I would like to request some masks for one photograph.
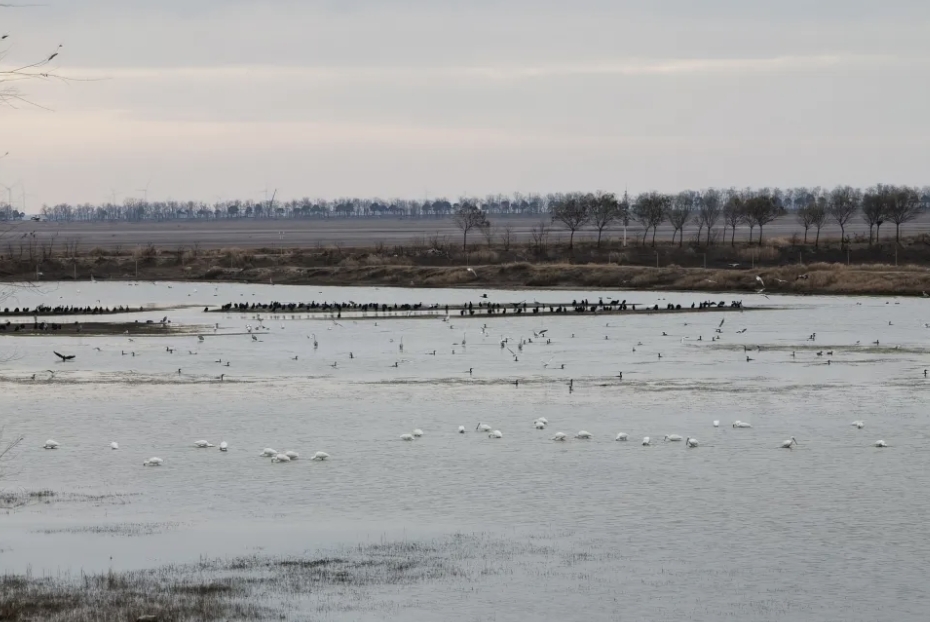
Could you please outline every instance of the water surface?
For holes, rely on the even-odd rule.
[[[52,490],[57,497],[0,515],[0,570],[32,573],[137,568],[254,552],[292,554],[344,543],[433,538],[456,533],[488,533],[505,541],[552,546],[552,556],[513,553],[494,562],[510,568],[483,583],[407,588],[410,601],[396,619],[556,619],[924,620],[930,608],[924,574],[930,546],[928,474],[926,409],[930,308],[923,299],[741,296],[747,305],[773,307],[761,312],[610,316],[338,319],[302,314],[203,313],[203,306],[242,301],[363,301],[454,304],[478,299],[479,291],[139,283],[80,283],[20,292],[3,306],[68,303],[173,307],[109,319],[160,319],[167,313],[173,324],[202,324],[203,343],[195,337],[0,337],[6,360],[0,372],[0,425],[27,438],[0,481],[3,491]],[[491,301],[597,299],[597,292],[494,291]],[[275,464],[257,456],[263,447],[332,454],[330,461]],[[624,291],[620,298],[651,304],[700,302],[706,295]],[[557,430],[571,435],[583,429],[593,433],[592,441],[551,442]],[[229,453],[192,448],[198,439],[230,443]],[[699,439],[695,451],[661,439],[672,433]],[[473,431],[480,421],[504,432],[498,441]],[[78,355],[73,363],[56,363],[53,349]],[[165,459],[162,468],[143,468],[142,461],[155,455]],[[409,444],[398,439],[417,427],[424,437]],[[47,437],[62,443],[57,452],[40,449]],[[790,452],[777,447],[793,435],[800,445]],[[532,427],[540,415],[551,421],[545,432]],[[752,430],[730,428],[735,419],[752,422]],[[880,437],[892,446],[882,451],[871,446]],[[630,434],[630,443],[613,441],[620,431]]]

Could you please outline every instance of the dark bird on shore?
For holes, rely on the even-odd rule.
[[[65,355],[61,354],[56,351],[53,351],[55,355],[59,357],[63,362],[66,362],[74,359],[76,355]]]

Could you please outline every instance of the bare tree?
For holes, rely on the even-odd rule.
[[[621,209],[616,197],[613,193],[599,193],[593,196],[593,202],[591,206],[591,219],[598,233],[597,238],[597,248],[600,248],[603,230],[621,218]]]
[[[896,243],[900,245],[900,226],[915,219],[923,212],[923,208],[918,191],[913,188],[904,186],[900,187],[892,188],[889,194],[886,212],[889,220],[896,225]]]
[[[458,228],[463,232],[463,251],[467,249],[467,238],[468,232],[476,227],[480,229],[491,226],[485,213],[473,203],[463,202],[458,209],[453,215],[453,221]]]
[[[514,241],[514,233],[513,228],[509,225],[505,225],[500,232],[499,239],[500,237],[501,247],[504,252],[509,252]]]
[[[755,194],[745,202],[745,213],[750,223],[758,226],[760,230],[759,240],[758,242],[761,247],[763,240],[763,227],[783,215],[785,211],[776,195],[764,190]]]
[[[838,186],[830,193],[827,209],[828,215],[841,227],[841,242],[844,247],[846,243],[845,227],[860,209],[862,202],[862,193],[858,190],[854,189],[849,186]]]
[[[812,208],[815,204],[812,202],[805,205],[802,205],[796,209],[795,214],[796,221],[804,228],[804,237],[803,242],[806,246],[809,229],[813,226],[814,214]]]
[[[820,192],[814,201],[807,207],[810,214],[810,222],[816,229],[815,248],[819,248],[819,240],[821,229],[826,221],[829,199],[824,193]]]
[[[531,242],[534,252],[538,256],[545,255],[548,249],[548,245],[550,230],[549,225],[545,220],[541,220],[537,226],[531,228],[530,235]]]
[[[880,228],[886,217],[888,187],[880,184],[870,188],[863,194],[862,201],[862,215],[869,226],[869,244],[871,245],[873,241],[873,227],[875,230],[875,241],[878,242],[878,236]]]
[[[485,239],[489,250],[492,248],[494,237],[494,229],[492,224],[489,220],[487,226],[481,227],[480,231]]]
[[[570,230],[569,251],[573,250],[573,235],[592,219],[591,206],[594,201],[594,195],[570,194],[553,203],[550,207],[553,222],[559,222]]]
[[[687,225],[691,219],[696,198],[696,193],[692,191],[682,191],[674,197],[666,216],[673,228],[673,233],[672,242],[674,244],[675,234],[679,232],[679,246],[681,247],[683,243],[683,230]]]
[[[699,198],[697,219],[702,226],[707,228],[707,240],[706,245],[710,247],[712,230],[721,216],[722,200],[722,195],[718,190],[711,188],[704,191]]]
[[[723,205],[722,212],[725,225],[731,227],[731,247],[735,246],[735,233],[736,227],[745,222],[744,203],[742,196],[736,191],[731,189],[727,194],[727,197]]]
[[[633,218],[644,226],[643,244],[645,244],[646,235],[651,227],[653,231],[652,246],[655,247],[655,240],[657,227],[663,223],[667,216],[669,207],[672,202],[672,197],[655,192],[648,192],[638,196],[632,209]]]
[[[24,103],[36,105],[26,99],[19,86],[23,82],[39,80],[64,80],[57,72],[53,61],[59,56],[62,46],[58,45],[51,53],[36,61],[23,64],[14,64],[10,67],[0,66],[0,105],[15,107],[18,104]],[[0,46],[10,45],[12,41],[7,33],[0,32]],[[10,47],[0,47],[0,64],[4,61],[9,51]],[[0,9],[15,7],[15,5],[0,3]]]

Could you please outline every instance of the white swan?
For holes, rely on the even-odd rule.
[[[485,432],[489,432],[492,430],[491,426],[487,425],[488,424],[479,423],[477,427],[476,426],[476,431]]]
[[[273,457],[277,455],[278,454],[277,450],[276,450],[272,448],[265,448],[260,455],[260,457]]]
[[[546,428],[546,424],[541,421],[537,420],[534,424],[535,429],[539,430],[543,430]]]
[[[627,433],[626,433],[620,432],[622,433],[618,433],[615,439],[615,441],[627,441],[629,437]]]
[[[715,420],[713,421],[713,425],[715,428],[720,426],[720,421],[719,420]]]
[[[58,449],[60,445],[59,444],[58,442],[51,439],[48,439],[42,448],[47,449]]]
[[[119,448],[119,446],[117,442],[111,442],[110,444],[110,448],[113,450],[118,450]]]
[[[549,422],[548,421],[545,417],[540,417],[535,421],[542,422],[544,425],[548,425]]]
[[[667,441],[671,441],[675,442],[683,440],[681,436],[676,434],[672,434],[670,435],[665,435],[664,440]]]
[[[311,460],[316,461],[323,461],[327,460],[330,456],[327,452],[318,451],[312,456]]]
[[[489,439],[490,438],[498,439],[502,438],[502,432],[499,430],[495,430],[488,434]]]
[[[875,447],[880,448],[884,448],[888,447],[887,443],[883,440],[878,440],[872,445]]]
[[[750,423],[737,420],[733,424],[733,428],[752,428],[752,425]]]
[[[207,448],[214,447],[214,445],[205,440],[199,440],[194,443],[195,448]]]
[[[698,447],[699,443],[698,443],[697,439],[696,439],[689,437],[686,441],[686,446],[690,448],[694,448]]]
[[[459,434],[463,434],[467,431],[466,430],[465,426],[459,426],[458,428],[458,432]]]
[[[411,434],[405,433],[400,436],[400,439],[404,441],[413,441],[414,439],[413,435]]]
[[[580,439],[587,440],[592,438],[592,434],[591,433],[584,430],[580,430],[575,436],[576,439]]]
[[[219,450],[222,452],[226,452],[228,449],[228,443],[224,441],[222,442],[221,442],[219,446]]]
[[[143,466],[161,466],[163,462],[162,458],[153,457],[143,462]]]
[[[780,448],[786,448],[791,449],[793,445],[797,444],[795,437],[791,437],[791,439],[783,441],[781,445],[780,444]]]
[[[565,441],[567,438],[566,434],[565,434],[561,432],[557,432],[552,438],[551,440],[556,441]]]
[[[299,458],[299,454],[297,452],[293,451],[287,451],[283,453],[291,460],[296,460]]]
[[[271,463],[279,463],[290,462],[291,458],[284,454],[278,454],[271,459]]]
[[[417,428],[418,429],[414,429],[412,433],[415,438],[419,438],[423,436],[424,433],[421,429]]]
[[[852,421],[851,425],[856,427],[861,430],[864,426],[864,422],[860,420],[858,420],[853,422]]]
[[[643,447],[644,446],[649,446],[651,445],[650,438],[649,436],[645,436],[642,442]]]

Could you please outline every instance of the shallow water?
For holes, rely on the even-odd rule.
[[[550,545],[564,553],[554,561],[515,554],[507,560],[513,569],[480,585],[408,588],[411,602],[395,619],[550,619],[924,620],[930,605],[924,577],[930,542],[927,450],[930,421],[923,406],[930,382],[922,376],[930,355],[930,300],[741,296],[747,305],[773,307],[762,311],[597,317],[349,318],[268,317],[256,342],[244,330],[259,323],[251,313],[205,314],[202,306],[242,301],[368,301],[454,304],[479,299],[476,291],[179,284],[80,283],[23,291],[2,306],[95,303],[192,307],[116,317],[203,324],[204,342],[194,337],[0,337],[7,361],[0,366],[0,426],[27,437],[0,484],[4,491],[52,489],[59,496],[0,515],[0,571],[41,572],[136,568],[251,552],[296,553],[340,543],[429,538],[457,532],[495,534],[513,541]],[[491,301],[567,301],[604,295],[590,292],[494,291]],[[623,291],[621,298],[648,304],[691,303],[706,295]],[[278,465],[257,456],[263,447],[300,451],[302,460]],[[595,435],[591,441],[551,442],[557,430],[572,435],[583,428]],[[200,438],[230,444],[229,453],[192,448]],[[661,438],[673,433],[700,439],[695,451]],[[498,441],[473,431],[479,421],[504,432]],[[52,349],[78,355],[73,363],[56,363]],[[420,427],[424,438],[402,443],[398,435]],[[165,459],[161,468],[143,468],[142,461],[155,455]],[[793,435],[800,445],[790,452],[777,447]],[[333,457],[322,463],[306,459],[321,449]],[[58,451],[41,450],[46,437],[62,443]],[[532,429],[539,415],[551,421],[546,431]],[[752,422],[753,429],[732,429],[734,419]],[[870,446],[880,437],[892,446],[884,451]],[[631,435],[627,444],[612,440],[621,430]],[[508,336],[518,361],[499,341]],[[551,344],[532,335],[544,327]],[[710,341],[722,319],[721,340]]]

